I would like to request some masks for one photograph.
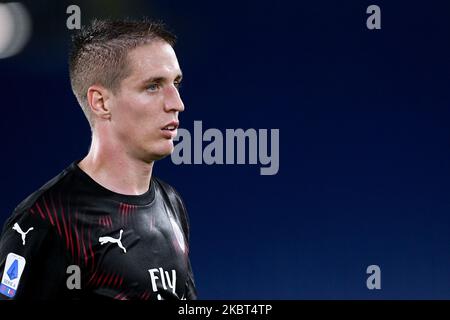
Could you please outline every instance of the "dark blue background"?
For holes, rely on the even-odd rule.
[[[66,29],[66,6],[77,3],[81,8],[83,25],[93,17],[138,17],[145,15],[164,19],[180,38],[176,49],[185,77],[182,92],[186,110],[181,116],[182,126],[192,130],[194,120],[203,120],[203,128],[256,128],[280,128],[280,170],[276,176],[260,176],[258,165],[173,165],[169,157],[156,164],[154,174],[174,185],[184,197],[191,218],[191,258],[201,299],[450,299],[450,169],[449,89],[450,71],[450,3],[446,1],[234,1],[162,1],[25,1],[32,15],[34,31],[31,41],[20,55],[0,61],[1,123],[2,148],[1,223],[5,220],[20,201],[76,159],[82,158],[88,151],[90,140],[89,127],[70,89],[66,60],[70,31]],[[381,6],[382,30],[371,31],[366,28],[366,9],[371,3]],[[367,290],[365,269],[373,263],[381,267],[381,290]]]

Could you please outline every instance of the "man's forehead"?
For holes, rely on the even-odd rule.
[[[128,57],[128,62],[130,65],[133,75],[141,77],[145,76],[146,78],[151,76],[158,77],[175,77],[182,73],[174,50],[168,43],[161,41],[155,41],[153,42],[136,48],[129,52]]]

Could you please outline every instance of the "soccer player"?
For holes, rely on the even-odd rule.
[[[107,299],[138,300],[195,299],[197,295],[189,257],[189,221],[184,203],[175,189],[152,175],[155,161],[171,154],[179,123],[178,115],[185,109],[178,90],[182,76],[174,49],[175,37],[160,23],[148,21],[124,21],[94,20],[91,25],[74,35],[69,64],[72,89],[92,129],[92,142],[89,152],[81,161],[77,160],[18,205],[4,225],[0,241],[0,299]]]

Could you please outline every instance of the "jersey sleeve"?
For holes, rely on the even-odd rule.
[[[197,298],[197,292],[194,280],[194,278],[190,261],[189,259],[188,264],[188,278],[186,282],[186,289],[185,296],[186,300],[196,300]]]
[[[179,213],[182,224],[182,227],[189,247],[190,239],[190,228],[189,217],[184,202],[178,192],[174,190],[177,200],[179,204]],[[192,269],[190,258],[188,260],[188,278],[186,282],[186,289],[185,296],[186,300],[197,300],[197,291],[194,279],[194,275]]]
[[[186,207],[179,193],[171,186],[158,179],[157,180],[163,187],[164,195],[168,197],[168,200],[170,204],[175,210],[180,221],[187,244],[188,248],[190,247],[190,225],[189,218]],[[195,283],[194,276],[189,256],[188,255],[187,266],[188,270],[187,279],[185,284],[185,288],[184,299],[189,300],[193,300],[197,299],[197,291]]]
[[[55,232],[50,223],[42,219],[39,214],[24,210],[17,212],[17,208],[12,216],[5,222],[0,240],[0,274],[1,278],[0,289],[0,300],[36,300],[60,298],[59,294],[65,282],[67,263],[64,248],[55,236]]]

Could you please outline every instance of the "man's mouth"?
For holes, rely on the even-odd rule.
[[[176,126],[168,126],[164,128],[161,130],[165,130],[174,131],[176,128]]]
[[[179,124],[179,122],[175,120],[173,121],[169,122],[171,123],[166,124],[166,126],[162,128],[162,130],[173,131],[174,131],[178,128]]]

